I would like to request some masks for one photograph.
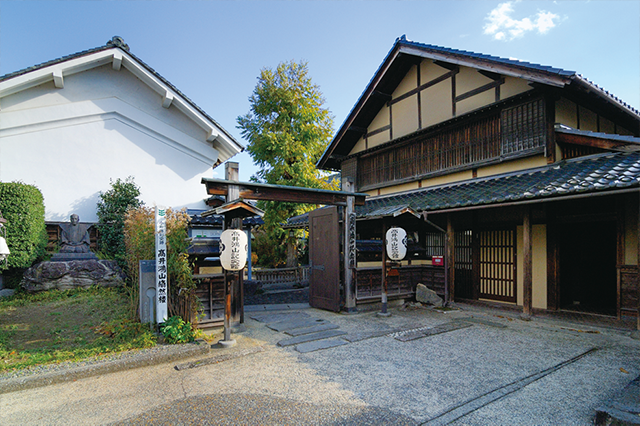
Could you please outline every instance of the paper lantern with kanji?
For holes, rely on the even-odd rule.
[[[223,268],[229,271],[238,271],[243,269],[246,263],[248,247],[248,241],[246,233],[241,230],[233,229],[228,229],[221,234],[220,241],[220,261]]]
[[[392,260],[402,260],[406,256],[407,250],[407,235],[406,231],[402,228],[396,227],[392,227],[387,231],[386,236],[386,248],[388,257]]]

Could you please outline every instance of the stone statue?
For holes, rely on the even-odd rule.
[[[70,217],[70,223],[63,223],[59,225],[61,229],[61,244],[60,253],[90,253],[90,239],[88,231],[88,226],[79,223],[79,216],[73,213]]]

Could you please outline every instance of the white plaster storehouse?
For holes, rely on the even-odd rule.
[[[128,47],[121,38],[115,37],[104,46],[71,55],[0,77],[0,182],[20,181],[38,186],[44,195],[47,221],[67,221],[71,213],[78,213],[83,222],[97,222],[96,205],[100,192],[110,190],[110,179],[133,177],[141,190],[141,197],[146,204],[205,210],[201,178],[213,175],[213,168],[243,150],[242,146],[214,120],[170,83],[129,51]]]

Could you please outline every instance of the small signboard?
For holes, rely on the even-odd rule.
[[[396,227],[392,227],[387,231],[386,236],[386,248],[388,257],[392,260],[402,260],[406,256],[407,250],[407,235],[406,231],[402,228]]]
[[[245,266],[247,258],[248,244],[247,234],[243,231],[238,229],[228,229],[223,232],[220,237],[220,261],[223,268],[229,271],[237,271],[242,270]]]
[[[444,261],[443,256],[432,256],[432,265],[437,266],[442,266],[444,265]]]
[[[155,213],[155,245],[156,263],[155,267],[156,271],[156,323],[164,323],[168,317],[168,284],[167,261],[166,230],[166,208],[156,206]]]

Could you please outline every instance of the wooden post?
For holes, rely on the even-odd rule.
[[[533,271],[532,266],[532,235],[531,210],[528,206],[524,207],[523,216],[523,299],[523,312],[521,318],[525,320],[530,320],[532,313],[532,275]]]
[[[236,272],[224,271],[225,308],[224,327],[224,337],[220,344],[227,347],[235,345],[235,340],[231,339],[230,333],[233,326],[237,331],[243,331],[239,325],[243,320],[243,307],[242,292],[240,278],[240,272]],[[225,180],[239,182],[239,164],[236,162],[227,162],[225,165]],[[242,229],[242,218],[228,218],[225,214],[224,223],[224,229]],[[238,199],[239,197],[239,187],[234,185],[229,185],[227,197],[227,202]],[[232,300],[240,305],[239,312],[234,312],[232,304]]]
[[[386,317],[390,315],[388,312],[388,306],[387,283],[387,262],[386,239],[386,234],[389,227],[387,221],[383,218],[382,237],[382,268],[381,285],[382,289],[381,300],[381,310],[377,315]]]
[[[445,306],[447,306],[454,302],[455,286],[455,280],[454,231],[451,214],[447,214],[447,231],[445,241]]]
[[[345,310],[350,313],[356,312],[356,299],[355,295],[354,270],[356,266],[356,228],[355,205],[355,197],[347,197],[347,204],[344,210],[344,243],[343,241],[344,271]],[[354,187],[353,180],[349,178],[343,178],[342,183],[342,191],[354,192]]]

